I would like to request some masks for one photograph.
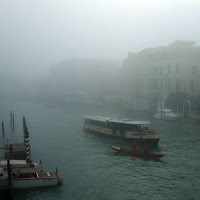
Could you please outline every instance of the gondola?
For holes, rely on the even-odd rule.
[[[126,149],[112,145],[109,145],[110,147],[116,151],[117,151],[123,154],[124,155],[132,156],[137,157],[148,159],[158,159],[164,156],[165,154],[149,153],[145,153],[141,151],[137,151],[137,152],[133,150]]]

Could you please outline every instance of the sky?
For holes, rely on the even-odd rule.
[[[0,69],[8,70],[16,69],[23,74],[23,70],[38,73],[45,71],[53,64],[71,58],[82,58],[95,59],[122,60],[126,58],[129,52],[137,52],[147,48],[168,45],[175,40],[194,40],[200,46],[200,30],[199,26],[200,14],[200,0],[0,0]]]

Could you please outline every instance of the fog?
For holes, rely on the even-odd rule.
[[[176,0],[178,1],[170,0],[163,1],[155,0],[145,0],[141,1],[125,0],[61,0],[57,1],[53,0],[34,1],[20,0],[16,1],[12,0],[7,1],[1,0],[0,5],[0,82],[1,95],[12,95],[45,96],[49,98],[63,93],[58,87],[63,86],[62,90],[67,93],[92,93],[96,92],[103,93],[103,89],[98,86],[103,82],[108,82],[109,78],[103,75],[109,71],[112,76],[112,90],[113,96],[121,91],[116,92],[118,86],[122,80],[118,76],[122,72],[121,65],[122,61],[126,58],[129,52],[139,52],[146,48],[168,45],[175,40],[195,40],[198,47],[200,43],[199,35],[200,3],[198,0]],[[99,77],[98,83],[91,88],[92,83]],[[53,86],[57,93],[52,94]],[[62,68],[63,72],[57,73]],[[100,68],[100,72],[94,70]],[[106,90],[105,95],[110,94]],[[62,63],[66,63],[65,68]]]

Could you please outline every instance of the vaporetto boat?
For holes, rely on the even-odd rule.
[[[119,137],[123,138],[130,139],[133,141],[145,143],[150,143],[156,145],[157,145],[159,141],[161,138],[159,134],[154,130],[150,129],[146,126],[150,124],[150,122],[148,121],[135,121],[131,119],[119,118],[115,118],[100,116],[84,116],[84,129],[90,131],[102,134],[109,135],[115,137]]]

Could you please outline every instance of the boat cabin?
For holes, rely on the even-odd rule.
[[[147,125],[151,123],[147,121],[134,121],[130,119],[126,119],[122,118],[118,119],[119,118],[113,118],[103,117],[97,116],[99,117],[91,116],[85,116],[85,124],[94,126],[96,127],[105,128],[118,130],[129,131],[140,132],[144,130],[142,129],[147,129],[149,128],[145,127],[142,126]]]

